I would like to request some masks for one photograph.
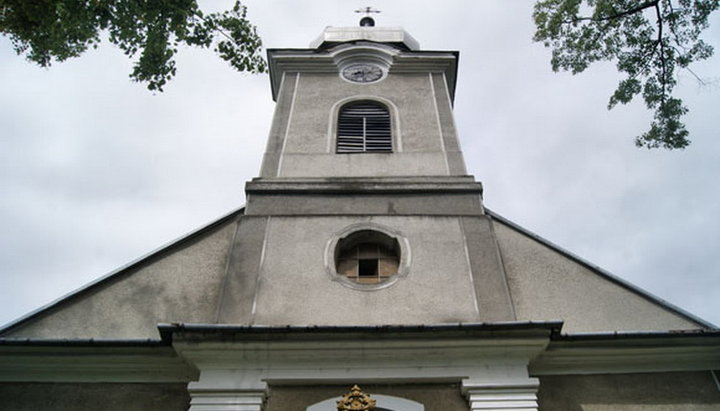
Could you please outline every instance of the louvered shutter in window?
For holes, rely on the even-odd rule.
[[[348,105],[342,108],[339,114],[338,121],[337,152],[342,153],[365,152],[392,152],[390,117],[388,110],[380,104],[366,102]]]

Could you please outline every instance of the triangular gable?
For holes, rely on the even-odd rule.
[[[227,257],[238,220],[245,212],[242,207],[153,251],[146,255],[4,326],[0,331],[0,337],[59,338],[158,338],[157,323],[178,321],[199,322],[215,322],[218,296],[224,276]]]
[[[494,220],[494,227],[513,302],[518,320],[562,319],[565,323],[563,332],[637,331],[715,328],[713,325],[657,297],[596,266],[501,216],[487,209],[486,213]]]

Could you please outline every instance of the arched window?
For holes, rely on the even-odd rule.
[[[392,152],[391,122],[389,112],[385,106],[375,102],[364,101],[347,104],[341,108],[338,118],[337,137],[337,153],[378,152]]]

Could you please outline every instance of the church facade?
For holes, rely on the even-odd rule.
[[[246,184],[247,205],[158,251],[100,279],[77,292],[0,329],[0,409],[55,410],[102,409],[282,411],[383,410],[403,411],[492,410],[555,410],[582,411],[631,410],[716,410],[720,403],[720,331],[708,323],[662,301],[562,249],[484,207],[482,185],[466,172],[452,113],[459,53],[424,50],[400,27],[327,28],[307,49],[272,49],[268,51],[272,94],[277,106],[259,176]]]

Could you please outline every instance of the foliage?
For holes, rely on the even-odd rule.
[[[205,14],[200,10],[195,0],[0,0],[0,33],[10,37],[16,53],[25,55],[27,59],[44,67],[80,55],[90,47],[96,48],[106,33],[109,41],[119,47],[130,57],[139,56],[134,62],[130,77],[135,81],[147,83],[148,89],[162,91],[165,85],[176,73],[175,55],[181,45],[208,48],[212,46],[219,55],[237,70],[254,73],[266,71],[267,65],[260,53],[261,41],[254,26],[246,19],[246,9],[237,1],[232,9],[224,12]]]
[[[585,70],[591,63],[604,60],[617,62],[618,71],[627,75],[619,84],[608,104],[609,109],[620,103],[626,104],[640,94],[648,108],[654,111],[654,117],[649,130],[634,140],[637,146],[651,148],[663,147],[668,149],[683,148],[689,144],[688,133],[680,117],[688,111],[680,99],[672,96],[679,69],[688,69],[691,62],[706,59],[712,55],[713,49],[698,37],[708,25],[708,16],[719,7],[719,0],[541,0],[536,3],[533,15],[537,29],[534,39],[553,49],[551,62],[553,70],[566,70],[576,74]]]

